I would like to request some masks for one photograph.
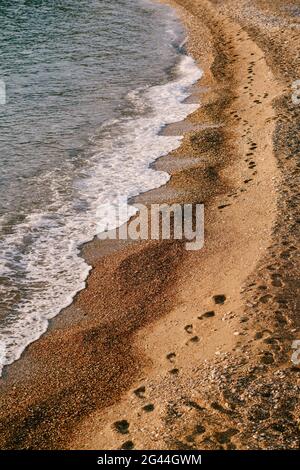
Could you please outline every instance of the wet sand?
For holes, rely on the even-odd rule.
[[[300,109],[291,102],[291,83],[300,77],[299,56],[299,15],[296,2],[272,1],[239,1],[175,0],[170,3],[176,7],[186,24],[189,35],[188,49],[205,72],[191,99],[200,100],[201,107],[183,123],[168,130],[172,132],[186,131],[181,147],[156,163],[157,168],[168,170],[173,177],[165,187],[140,196],[137,200],[148,203],[165,201],[205,203],[205,247],[197,252],[187,252],[181,242],[106,243],[95,241],[85,247],[83,254],[94,267],[85,290],[78,294],[72,306],[52,321],[49,331],[39,340],[28,347],[22,358],[7,369],[1,382],[0,447],[7,449],[112,449],[125,448],[148,449],[263,449],[299,448],[299,368],[291,363],[292,341],[299,338],[299,200],[298,188],[299,123]]]

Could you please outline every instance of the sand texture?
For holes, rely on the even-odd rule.
[[[173,176],[167,186],[140,196],[137,200],[149,203],[165,201],[205,203],[205,247],[199,251],[186,251],[182,243],[177,241],[128,243],[94,241],[85,247],[83,255],[94,265],[86,289],[77,296],[73,305],[54,319],[48,332],[28,348],[22,358],[7,369],[0,385],[0,448],[10,449],[294,449],[299,447],[299,368],[291,362],[292,342],[299,337],[299,164],[300,105],[293,105],[291,84],[300,77],[300,7],[297,1],[229,0],[172,0],[187,27],[189,36],[188,49],[205,73],[189,98],[202,104],[185,122],[168,129],[170,133],[185,131],[181,147],[156,163],[156,167],[167,171]]]

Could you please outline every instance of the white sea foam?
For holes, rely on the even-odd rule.
[[[89,160],[89,165],[73,183],[75,199],[66,201],[56,186],[58,170],[52,171],[42,177],[52,181],[52,192],[55,196],[54,201],[44,213],[33,213],[17,226],[14,232],[6,236],[1,247],[2,257],[1,272],[11,281],[11,285],[2,287],[2,298],[9,303],[16,304],[15,300],[21,285],[22,297],[14,308],[13,314],[9,314],[5,319],[5,325],[0,327],[0,368],[17,360],[28,345],[39,338],[47,329],[48,321],[71,303],[75,294],[85,287],[85,282],[91,268],[80,255],[80,245],[92,239],[97,231],[97,211],[100,205],[107,204],[112,206],[117,203],[120,194],[127,198],[160,186],[168,181],[170,175],[149,168],[149,164],[180,145],[183,136],[163,136],[158,133],[164,125],[182,120],[197,108],[197,105],[184,103],[189,94],[188,88],[201,77],[201,72],[190,57],[182,56],[176,79],[164,85],[132,91],[127,98],[140,114],[138,118],[127,117],[120,121],[108,122],[102,129],[101,139],[93,139],[93,156]],[[21,269],[23,274],[18,280],[18,289],[14,285],[15,273]],[[135,210],[131,206],[129,215]],[[101,222],[109,224],[111,220]]]

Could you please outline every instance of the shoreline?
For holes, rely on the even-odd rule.
[[[140,126],[139,135],[135,135],[135,139],[141,139],[145,131],[149,134],[148,128],[151,127],[150,134],[144,142],[139,142],[143,147],[142,155],[135,164],[135,171],[141,175],[139,180],[133,178],[132,186],[129,192],[128,200],[133,200],[139,192],[145,192],[163,186],[169,178],[169,173],[152,171],[152,164],[160,157],[161,153],[168,153],[170,149],[177,148],[180,144],[181,136],[174,134],[174,138],[159,141],[160,127],[167,126],[178,118],[185,117],[195,108],[195,104],[186,103],[189,88],[193,86],[201,72],[190,57],[182,51],[177,53],[168,81],[164,81],[159,85],[152,85],[147,89],[143,89],[141,100],[151,106],[153,110],[152,115],[134,116],[127,127],[129,138],[124,140],[129,157],[134,146],[138,147],[137,143],[132,142],[132,131]],[[47,301],[47,291],[41,294],[45,294],[45,308],[40,318],[40,324],[29,318],[27,328],[23,332],[21,320],[19,329],[14,329],[14,324],[10,335],[3,339],[5,355],[10,362],[4,365],[0,356],[0,378],[3,370],[5,375],[5,368],[20,359],[26,348],[33,342],[43,336],[48,329],[49,324],[54,318],[72,305],[79,293],[86,288],[86,282],[89,276],[92,266],[86,263],[82,254],[83,248],[97,238],[97,227],[90,228],[88,223],[93,214],[95,221],[97,217],[96,211],[89,209],[86,222],[87,228],[86,233],[74,237],[74,249],[70,250],[71,254],[77,261],[73,267],[76,274],[69,283],[65,281],[63,289],[64,293],[59,299],[55,298],[50,308]],[[159,95],[165,102],[167,96],[166,108],[170,114],[167,115],[160,104]],[[128,167],[124,161],[124,172],[131,171],[132,159],[129,158]],[[108,204],[112,205],[114,198],[112,194],[108,199]],[[103,205],[100,198],[97,205],[100,210]],[[133,89],[129,94],[134,94],[138,91]],[[106,221],[110,220],[109,216],[104,216]],[[120,187],[116,184],[116,191]],[[66,239],[70,239],[66,233]],[[64,266],[62,262],[62,270]]]
[[[95,264],[85,290],[80,293],[68,314],[56,317],[47,333],[35,343],[31,344],[21,360],[11,366],[2,387],[0,448],[135,448],[142,449],[295,448],[297,443],[294,371],[289,359],[293,311],[290,307],[290,296],[278,291],[288,286],[294,293],[297,285],[290,287],[282,270],[290,272],[295,266],[287,266],[290,256],[279,256],[291,248],[289,238],[297,234],[284,228],[279,220],[285,195],[285,155],[278,164],[278,153],[284,154],[284,125],[281,130],[281,138],[274,139],[276,121],[284,106],[279,97],[285,92],[282,79],[278,79],[279,67],[271,66],[262,30],[259,45],[252,38],[251,19],[245,18],[242,28],[234,15],[243,14],[236,4],[236,12],[226,1],[221,12],[213,2],[171,1],[179,7],[189,31],[189,51],[204,69],[200,89],[202,106],[187,118],[187,123],[223,126],[186,132],[181,146],[156,164],[163,168],[172,158],[178,163],[167,186],[138,197],[137,201],[155,202],[171,195],[172,201],[204,202],[206,211],[206,246],[198,253],[186,253],[178,242],[150,242],[104,247],[105,258],[100,258],[98,242],[86,247],[83,254]],[[117,431],[114,423],[126,419],[130,431],[125,435]],[[188,158],[199,160],[199,165],[188,168],[181,164]],[[223,305],[214,301],[214,295],[225,295]],[[280,237],[284,237],[286,248],[283,252]]]

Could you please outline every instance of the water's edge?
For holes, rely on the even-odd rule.
[[[45,246],[45,261],[48,262],[47,252],[50,248],[55,253],[51,262],[58,263],[62,253],[68,252],[69,263],[58,287],[55,278],[49,284],[49,304],[45,301],[46,314],[38,316],[32,314],[29,309],[27,315],[14,323],[14,330],[7,338],[0,334],[0,369],[18,360],[27,346],[38,339],[47,331],[49,321],[73,303],[74,297],[85,288],[88,277],[92,268],[81,256],[81,250],[83,245],[93,240],[99,228],[97,221],[99,217],[99,206],[105,205],[106,218],[102,218],[101,226],[111,225],[109,218],[109,208],[120,202],[120,195],[124,195],[124,207],[127,215],[119,224],[125,223],[136,210],[133,206],[127,206],[127,199],[164,185],[171,178],[167,173],[156,171],[150,168],[150,164],[180,146],[183,136],[160,136],[160,131],[165,125],[181,121],[197,109],[200,105],[184,103],[190,93],[189,88],[201,78],[202,73],[190,56],[183,53],[176,69],[176,78],[165,84],[145,89],[132,90],[128,97],[129,102],[136,107],[151,106],[153,112],[149,115],[142,115],[137,119],[126,119],[121,123],[123,135],[131,136],[123,150],[121,157],[126,171],[118,179],[118,190],[114,195],[102,193],[99,201],[97,190],[106,176],[103,172],[103,155],[96,154],[92,162],[90,174],[87,174],[79,189],[84,194],[90,187],[94,193],[89,219],[78,219],[69,227],[61,227],[59,219],[52,229],[57,230],[57,246]],[[45,233],[49,227],[49,220],[43,213],[39,218],[34,214],[35,219],[27,222],[45,228]],[[111,171],[109,151],[105,155],[107,162],[107,178]],[[41,280],[41,272],[36,268],[34,282]],[[82,222],[83,228],[74,235],[71,229],[75,226],[79,227]],[[115,122],[109,122],[105,124],[108,135]],[[76,286],[74,284],[74,270],[77,274]],[[120,151],[112,145],[111,152]],[[40,242],[47,244],[47,237]],[[27,307],[25,302],[23,306],[25,313]],[[33,263],[34,259],[29,258],[28,262]],[[68,289],[73,281],[72,290]],[[68,272],[73,273],[68,279]],[[138,153],[141,159],[135,158]],[[96,164],[101,160],[101,166]]]

